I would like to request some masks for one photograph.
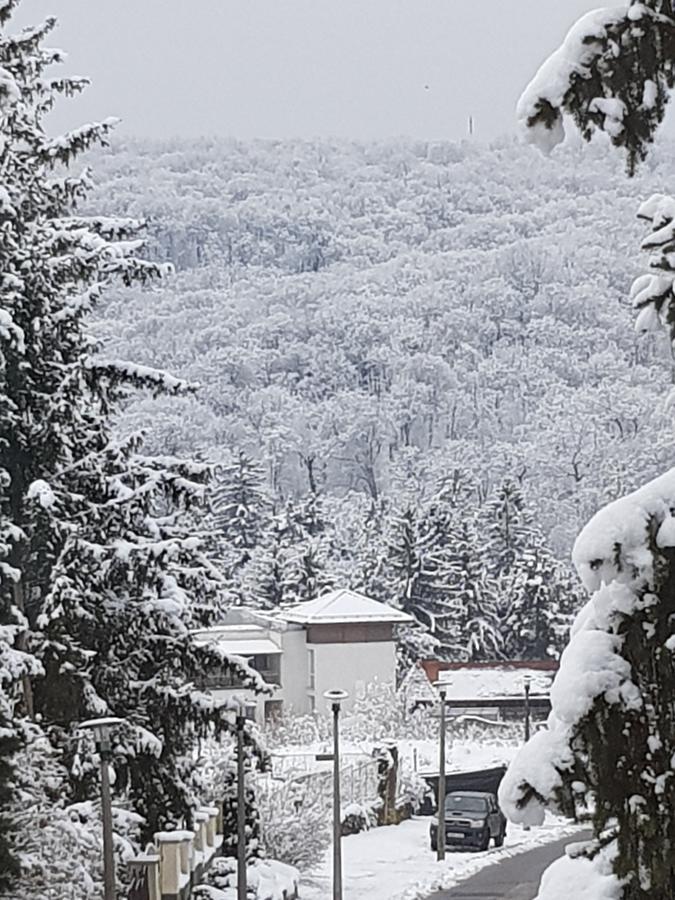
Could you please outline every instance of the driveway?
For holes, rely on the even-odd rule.
[[[536,896],[543,871],[555,860],[563,855],[565,845],[589,838],[591,833],[581,832],[578,836],[566,838],[516,855],[489,866],[464,881],[456,887],[429,895],[427,900],[533,900]]]

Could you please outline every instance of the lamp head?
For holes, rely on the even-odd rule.
[[[113,730],[124,722],[123,718],[115,717],[103,717],[84,721],[78,726],[82,729],[87,729],[92,731],[98,749],[108,750],[110,745],[110,735]]]
[[[335,707],[339,707],[343,701],[350,697],[347,691],[335,689],[337,690],[329,690],[324,692],[323,696],[327,700]]]

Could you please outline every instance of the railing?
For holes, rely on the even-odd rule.
[[[190,830],[159,832],[155,834],[154,843],[147,848],[145,853],[129,860],[130,881],[129,900],[188,900],[194,886],[199,883],[222,845],[223,839],[222,807],[202,807],[194,815],[194,829]]]

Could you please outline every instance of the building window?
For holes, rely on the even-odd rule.
[[[236,672],[225,668],[214,668],[197,679],[198,684],[201,689],[208,690],[218,690],[244,687],[244,683]]]
[[[309,679],[308,686],[310,690],[315,690],[315,649],[308,649],[308,665]]]
[[[282,701],[278,700],[267,700],[264,705],[264,714],[265,722],[268,723],[272,721],[278,721],[282,715]]]
[[[250,664],[264,679],[269,685],[281,685],[280,668],[280,654],[259,654],[254,656],[250,660]]]

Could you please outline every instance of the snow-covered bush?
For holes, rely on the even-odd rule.
[[[258,859],[249,864],[247,871],[247,897],[251,900],[292,900],[298,896],[299,873],[294,867],[273,859]],[[236,862],[228,858],[217,858],[208,871],[204,882],[196,887],[192,895],[193,900],[233,900],[236,896]]]
[[[236,856],[237,840],[237,774],[236,747],[233,739],[226,735],[220,742],[210,739],[202,742],[200,755],[197,764],[197,786],[201,802],[207,805],[223,804],[223,830],[224,834],[223,851],[228,856]],[[260,811],[258,805],[255,786],[260,767],[265,761],[262,747],[252,738],[245,743],[245,790],[247,855],[251,858],[258,856],[260,851]]]
[[[310,745],[320,741],[329,741],[332,734],[332,725],[328,717],[307,714],[300,715],[290,712],[271,719],[265,726],[265,738],[270,748],[286,746],[301,746]]]
[[[16,799],[8,811],[14,824],[14,848],[21,866],[21,896],[35,900],[52,900],[56,897],[67,897],[73,900],[85,900],[102,893],[103,882],[102,863],[102,833],[100,804],[92,802],[69,803],[67,773],[50,741],[37,726],[26,726],[23,746],[17,755]],[[114,848],[117,860],[118,880],[123,883],[125,868],[123,863],[140,849],[139,836],[140,817],[116,805],[113,810]],[[9,893],[0,892],[0,898],[14,899],[18,894],[12,889]]]
[[[536,900],[606,900],[619,900],[622,896],[622,883],[612,870],[617,847],[612,843],[603,848],[593,859],[589,859],[582,853],[576,851],[583,849],[575,845],[568,845],[565,855],[553,863],[544,873]]]
[[[283,782],[269,778],[260,778],[257,783],[256,798],[261,824],[261,841],[264,852],[267,856],[295,866],[304,870],[319,862],[330,841],[330,791],[318,790],[312,778]]]
[[[379,804],[378,802],[373,806],[365,806],[361,804],[351,802],[341,810],[341,832],[343,836],[346,835],[356,834],[369,829],[377,825],[377,813],[376,808]]]

